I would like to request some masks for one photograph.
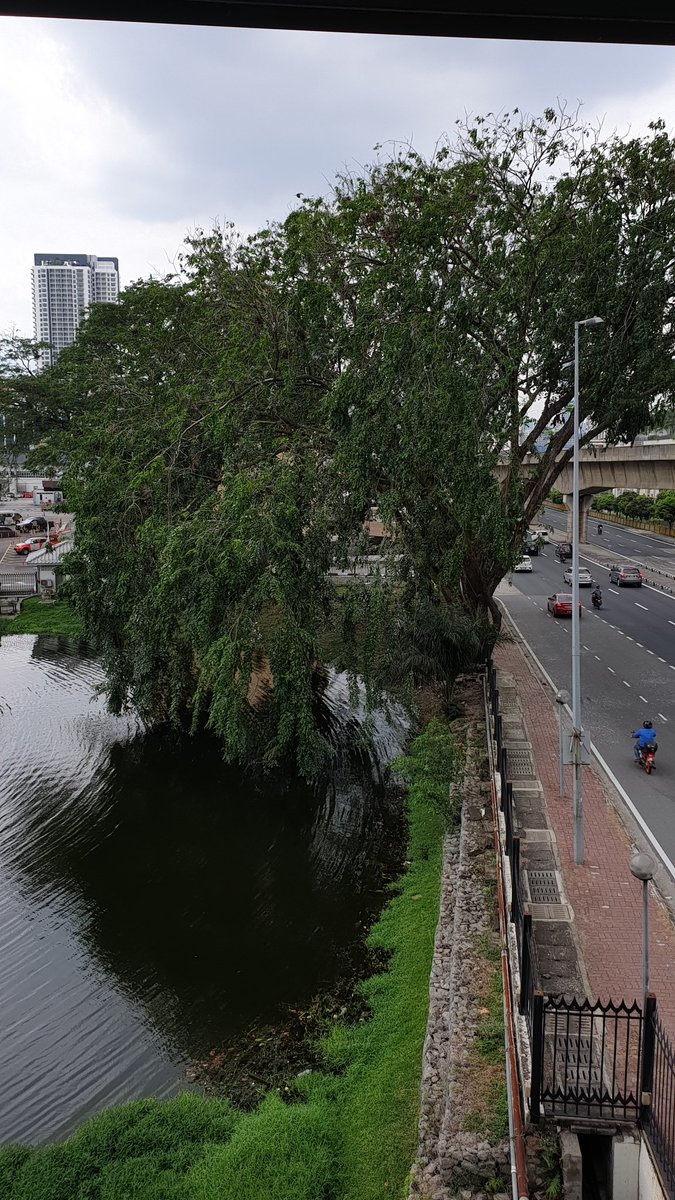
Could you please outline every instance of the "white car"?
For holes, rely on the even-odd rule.
[[[587,568],[579,567],[579,587],[591,587],[593,582],[590,572]],[[568,567],[563,574],[563,581],[570,586],[572,586],[572,568]]]
[[[532,563],[529,555],[523,555],[520,561],[513,568],[514,572],[532,572]]]
[[[549,533],[545,525],[534,525],[529,527],[528,532],[539,537],[544,544],[549,544]]]

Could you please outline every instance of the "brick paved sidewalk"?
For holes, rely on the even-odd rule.
[[[573,818],[570,769],[567,799],[559,800],[559,737],[554,697],[529,662],[519,642],[500,645],[494,652],[494,664],[514,677],[552,827],[556,836],[566,893],[575,915],[575,925],[594,999],[642,999],[642,886],[630,874],[629,861],[634,849],[612,803],[608,787],[593,767],[584,767],[584,807],[585,865],[575,867],[573,855]],[[675,930],[669,913],[654,895],[650,893],[650,989],[656,993],[659,1015],[671,1038],[675,1038]]]

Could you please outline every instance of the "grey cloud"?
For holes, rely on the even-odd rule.
[[[587,116],[596,116],[595,102],[606,93],[629,86],[633,92],[650,89],[666,78],[675,61],[672,48],[628,47],[384,38],[260,31],[84,23],[58,27],[58,36],[68,44],[81,70],[89,73],[114,103],[126,110],[153,140],[160,160],[132,170],[111,156],[108,178],[100,183],[115,193],[115,214],[142,220],[190,220],[193,213],[230,218],[249,227],[284,215],[297,193],[325,192],[340,165],[371,160],[373,143],[410,137],[425,152],[465,109],[475,112],[519,106],[536,112],[559,97],[584,101]]]

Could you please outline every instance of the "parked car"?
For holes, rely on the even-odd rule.
[[[547,609],[554,617],[567,616],[572,617],[572,595],[568,593],[555,593],[547,599]],[[579,601],[579,611],[581,616],[582,609],[582,605]]]
[[[643,580],[643,576],[637,567],[629,565],[614,565],[610,567],[609,576],[610,583],[615,583],[619,586],[642,586]]]
[[[0,512],[0,524],[4,524],[15,525],[23,519],[22,514],[15,512]]]
[[[4,538],[5,539],[13,538],[17,536],[17,532],[13,526],[9,525],[0,525],[0,539]]]
[[[587,568],[579,567],[579,587],[591,587],[593,582],[590,571]],[[563,574],[563,582],[571,586],[573,581],[572,578],[573,573],[571,567],[568,567]]]
[[[521,557],[519,562],[513,568],[514,572],[532,572],[532,565],[530,556],[526,554]]]
[[[45,543],[48,537],[40,535],[40,536],[29,538],[16,544],[14,548],[16,553],[20,555],[27,555],[34,551],[40,549]]]
[[[571,543],[562,542],[556,545],[554,555],[559,562],[564,562],[572,559],[572,547]]]

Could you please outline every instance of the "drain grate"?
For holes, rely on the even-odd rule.
[[[530,898],[533,903],[552,904],[558,904],[562,902],[558,887],[556,872],[552,870],[528,870],[526,874]]]
[[[531,778],[536,776],[532,754],[529,750],[511,749],[507,750],[508,771],[509,777],[518,778],[529,777]]]

